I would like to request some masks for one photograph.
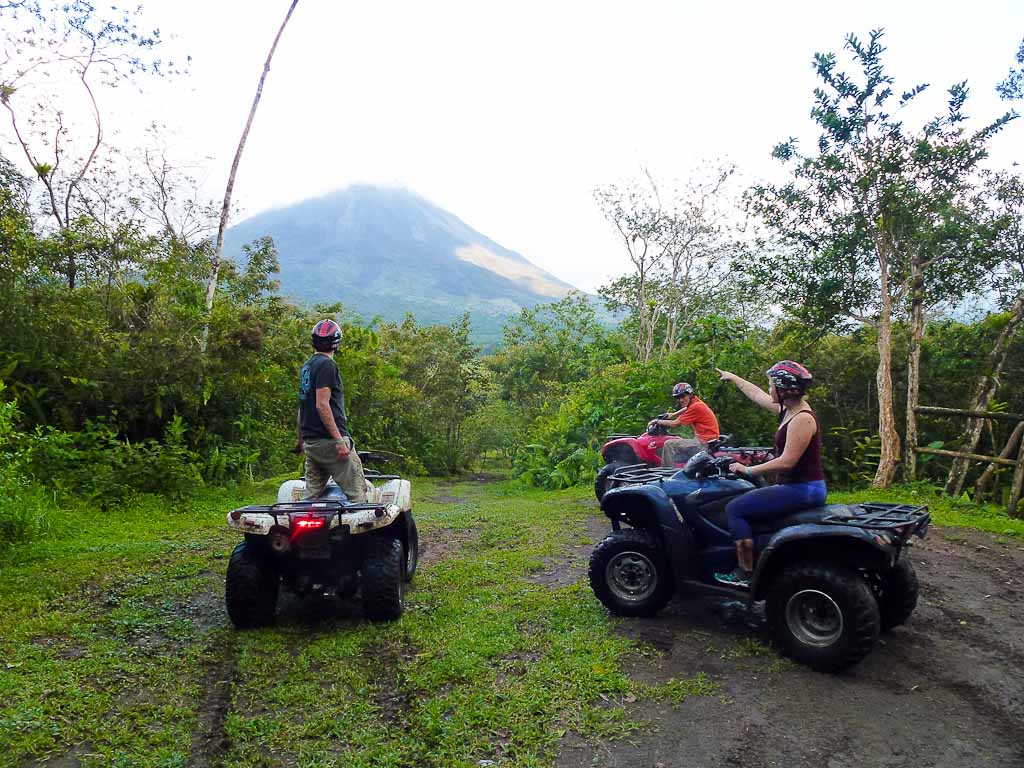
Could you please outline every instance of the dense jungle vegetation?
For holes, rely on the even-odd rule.
[[[60,528],[60,510],[117,504],[133,494],[188,495],[198,487],[268,476],[298,467],[293,445],[297,378],[314,320],[330,314],[344,323],[344,341],[338,357],[354,436],[359,446],[395,452],[407,472],[451,475],[488,458],[507,462],[526,483],[555,488],[589,482],[600,462],[598,450],[608,432],[640,432],[650,417],[668,409],[671,384],[688,380],[719,415],[722,427],[746,444],[768,444],[774,428],[771,419],[717,379],[716,366],[755,380],[778,358],[798,359],[812,369],[817,383],[810,395],[825,428],[828,478],[835,489],[908,482],[949,487],[957,497],[978,478],[941,457],[914,458],[913,444],[1015,455],[1013,425],[913,416],[913,404],[1024,412],[1024,179],[986,166],[988,145],[998,132],[1018,130],[1013,111],[977,126],[964,118],[967,88],[954,84],[942,98],[920,85],[901,92],[885,72],[880,32],[864,41],[849,37],[843,56],[819,54],[813,63],[821,82],[811,105],[819,139],[809,151],[789,141],[773,151],[790,172],[784,185],[751,185],[729,164],[710,163],[679,184],[660,183],[653,174],[595,190],[595,200],[622,244],[624,274],[601,289],[601,298],[622,320],[613,328],[599,322],[590,299],[576,294],[508,320],[501,345],[486,354],[473,344],[468,319],[446,326],[382,323],[354,316],[341,306],[298,307],[277,295],[275,243],[264,237],[219,264],[212,312],[204,304],[210,278],[212,217],[186,178],[153,144],[134,167],[126,156],[104,163],[105,134],[73,136],[40,112],[0,159],[0,548]],[[134,34],[130,16],[104,28],[90,6],[73,4],[62,24],[136,61],[132,77],[153,75],[155,40]],[[0,97],[14,125],[39,94],[23,92],[10,62],[0,76]],[[915,127],[902,121],[903,104],[925,100],[935,117]],[[999,501],[1007,492],[1011,470],[1001,469],[978,494]],[[1020,73],[1012,69],[1003,96],[1020,98]]]

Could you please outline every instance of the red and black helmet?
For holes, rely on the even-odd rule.
[[[812,382],[812,375],[808,369],[801,364],[788,360],[778,362],[765,372],[774,385],[780,397],[799,397],[803,395]]]
[[[340,327],[334,320],[328,319],[323,319],[314,326],[311,336],[314,349],[318,351],[336,351],[340,345],[342,339],[342,335]]]
[[[680,382],[675,384],[672,390],[671,395],[672,398],[679,398],[688,395],[694,395],[694,388],[688,383],[684,382]]]

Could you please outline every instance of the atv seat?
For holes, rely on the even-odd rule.
[[[771,520],[755,522],[751,524],[754,535],[772,534],[785,528],[805,524],[821,523],[825,518],[834,515],[849,515],[856,514],[855,510],[848,505],[842,504],[832,504],[802,509]]]
[[[325,499],[343,502],[348,502],[348,497],[340,487],[332,483],[326,486],[324,490],[316,499]]]

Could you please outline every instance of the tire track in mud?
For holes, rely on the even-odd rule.
[[[191,740],[187,765],[191,768],[215,768],[223,764],[233,747],[226,729],[227,720],[233,709],[237,674],[238,647],[236,630],[228,626],[211,634],[208,644],[210,655],[199,682],[199,700],[196,712],[197,721]],[[416,691],[409,687],[401,672],[402,663],[416,655],[416,649],[400,643],[384,647],[365,660],[378,671],[377,681],[372,688],[371,697],[384,722],[401,729],[404,725],[406,711],[414,705]],[[285,589],[278,605],[278,620],[328,622],[357,618],[362,613],[351,599],[339,599],[323,605],[302,600]],[[439,529],[421,534],[420,569],[429,569],[439,562],[457,555],[462,548],[480,537],[479,530]],[[457,497],[443,496],[432,500],[447,503],[464,503],[469,500]],[[218,585],[211,583],[206,598],[216,591]]]
[[[213,637],[209,646],[214,653],[199,682],[200,694],[197,710],[197,724],[192,736],[187,765],[191,768],[212,768],[221,765],[231,746],[230,738],[226,730],[226,721],[232,705],[232,697],[237,675],[237,660],[235,634],[229,629],[220,637]]]

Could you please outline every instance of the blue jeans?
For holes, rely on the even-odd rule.
[[[753,538],[751,523],[771,520],[805,508],[824,504],[827,492],[824,480],[806,482],[771,485],[750,491],[729,502],[725,508],[732,538],[737,541]]]

